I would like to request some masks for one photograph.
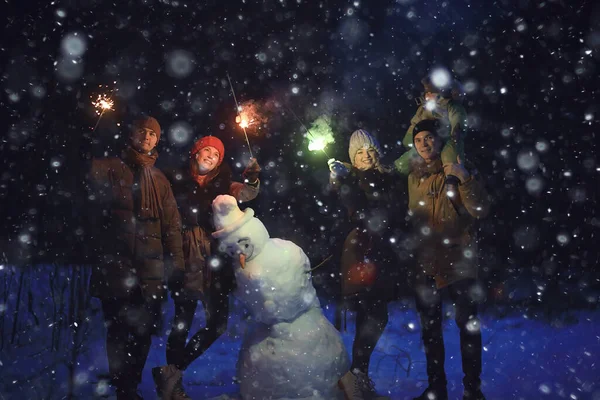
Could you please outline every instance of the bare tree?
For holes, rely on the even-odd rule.
[[[25,271],[21,270],[20,273],[17,297],[13,318],[13,323],[11,339],[11,345],[14,345],[17,334],[18,329],[19,317],[19,311],[21,299],[23,284],[24,283]]]

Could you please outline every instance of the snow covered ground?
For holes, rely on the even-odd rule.
[[[600,312],[582,311],[571,313],[562,326],[552,326],[543,321],[529,319],[519,314],[500,319],[488,314],[482,316],[484,349],[483,389],[488,399],[600,399]],[[2,305],[3,319],[2,345],[0,353],[0,399],[67,399],[70,372],[74,377],[74,384],[70,389],[76,399],[99,398],[114,398],[106,380],[107,364],[104,346],[104,328],[98,301],[92,299],[76,328],[72,321],[58,331],[48,322],[57,308],[43,290],[50,290],[47,285],[37,285],[28,280],[35,296],[31,301],[24,295],[23,305],[19,308],[21,317],[17,325],[22,328],[15,338],[11,337],[17,285],[12,285]],[[393,399],[410,399],[420,393],[426,384],[424,356],[420,343],[418,319],[412,305],[398,302],[390,305],[390,321],[372,359],[370,374],[380,392],[386,393]],[[233,299],[233,312],[230,317],[228,331],[199,359],[192,364],[184,376],[184,384],[193,399],[238,399],[235,378],[235,366],[247,315]],[[460,399],[462,394],[459,337],[452,316],[452,307],[446,307],[448,317],[445,322],[446,368],[448,374],[450,399]],[[155,339],[144,372],[141,394],[146,399],[155,399],[156,395],[150,371],[152,367],[164,364],[166,331],[172,314],[172,302],[165,305],[163,336]],[[354,331],[354,315],[348,312],[347,329],[343,334],[344,343],[350,350]],[[193,331],[203,325],[203,311],[199,306]],[[326,316],[333,321],[334,307],[324,305]],[[72,350],[73,330],[77,328],[77,352]],[[60,345],[58,349],[49,347],[58,340]],[[38,296],[49,301],[35,301]]]

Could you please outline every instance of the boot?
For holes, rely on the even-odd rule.
[[[435,386],[430,385],[420,396],[413,398],[413,400],[448,400],[447,389],[445,385],[441,385]]]
[[[338,381],[338,386],[344,394],[345,400],[389,400],[390,398],[386,396],[380,396],[376,393],[373,381],[364,373],[356,369],[348,372]]]
[[[138,394],[136,389],[117,389],[116,392],[116,396],[117,400],[143,400],[143,398]]]
[[[174,365],[168,365],[160,367],[156,367],[152,369],[152,374],[156,385],[158,396],[161,400],[171,400],[175,387],[180,379],[181,381],[182,374],[180,370]]]
[[[463,400],[486,400],[481,390],[479,389],[478,389],[473,391],[469,391],[465,390],[463,394]]]
[[[485,398],[480,388],[480,384],[478,379],[475,383],[464,383],[464,385],[463,400],[485,400]]]
[[[191,400],[191,397],[188,396],[185,391],[183,386],[182,379],[181,377],[176,383],[173,390],[171,400]]]

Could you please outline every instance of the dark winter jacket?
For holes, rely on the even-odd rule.
[[[155,182],[162,206],[159,213],[159,218],[145,218],[140,216],[140,168],[135,165],[128,165],[120,158],[93,159],[89,175],[91,208],[89,212],[94,215],[92,233],[90,239],[97,262],[93,271],[90,283],[92,295],[101,298],[122,298],[141,288],[144,296],[162,298],[166,276],[165,260],[171,260],[173,268],[184,269],[184,264],[182,248],[181,221],[170,184],[161,171],[154,167],[149,168]]]
[[[209,265],[210,258],[214,254],[218,254],[216,241],[212,238],[211,234],[214,230],[212,218],[212,201],[219,195],[226,194],[234,196],[241,202],[250,201],[258,195],[259,189],[259,183],[253,185],[232,181],[232,170],[227,163],[222,163],[215,172],[211,179],[202,187],[187,173],[180,172],[175,175],[184,176],[182,180],[172,179],[174,192],[183,222],[183,247],[186,273],[184,283],[184,289],[180,296],[187,299],[200,299],[204,293],[215,288],[221,291],[228,292],[232,290],[234,285],[233,269],[229,266],[227,259],[221,258],[217,267]]]
[[[346,164],[350,171],[348,176],[331,180],[332,185],[337,191],[343,204],[347,210],[354,228],[349,233],[345,241],[341,259],[342,295],[350,295],[366,291],[381,291],[382,296],[395,297],[398,285],[406,286],[408,268],[400,262],[392,241],[399,244],[405,232],[406,198],[406,186],[403,178],[386,171],[375,170],[361,171]]]
[[[408,179],[409,205],[418,245],[417,254],[418,268],[417,272],[435,277],[438,288],[444,287],[461,279],[477,277],[477,244],[473,226],[475,221],[486,216],[489,210],[490,202],[480,175],[474,174],[472,169],[470,178],[458,186],[458,192],[451,200],[444,188],[445,177],[441,161],[437,160],[429,166],[425,165],[410,174]]]

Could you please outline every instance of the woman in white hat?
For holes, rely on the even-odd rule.
[[[330,181],[348,212],[353,226],[344,243],[341,261],[341,290],[345,303],[356,310],[356,331],[353,345],[351,370],[340,381],[340,385],[344,391],[347,399],[382,398],[386,397],[377,397],[373,383],[368,376],[370,357],[388,322],[387,304],[399,294],[400,282],[408,282],[406,268],[402,268],[401,253],[394,247],[394,243],[399,243],[403,235],[404,217],[406,210],[406,181],[401,177],[393,174],[381,164],[382,151],[375,137],[363,129],[354,132],[350,138],[349,149],[351,165],[330,159],[329,164],[331,172]]]

